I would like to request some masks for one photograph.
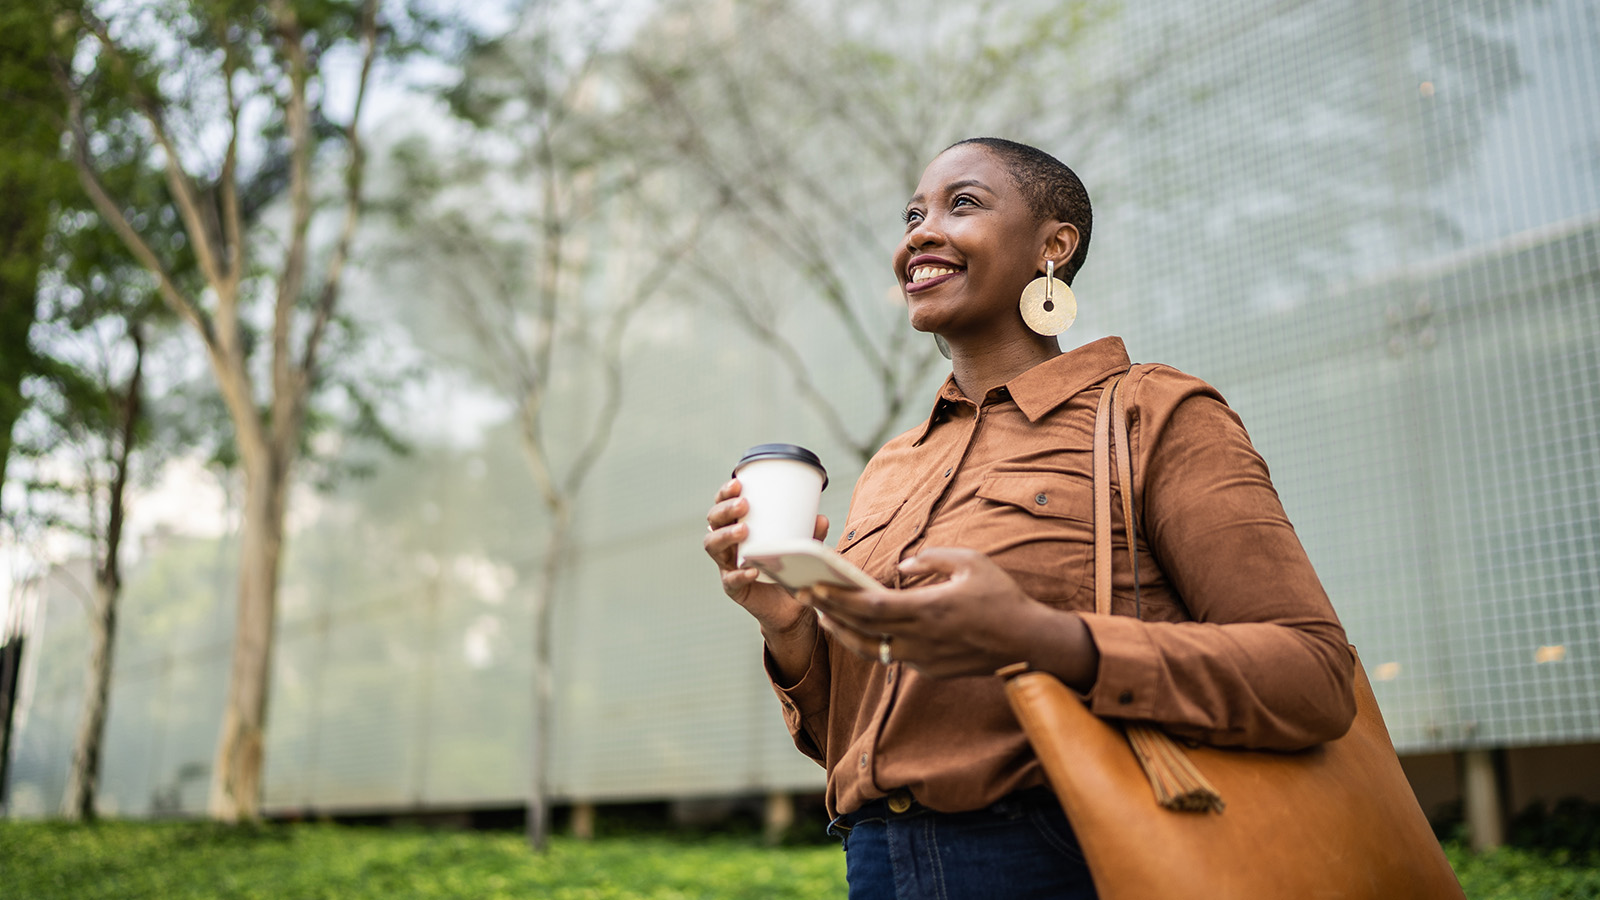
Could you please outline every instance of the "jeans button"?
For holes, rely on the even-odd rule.
[[[912,799],[909,791],[902,789],[897,789],[888,795],[888,806],[891,811],[895,813],[903,813],[910,809],[912,803]]]

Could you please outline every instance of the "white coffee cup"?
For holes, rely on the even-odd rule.
[[[746,552],[758,552],[762,547],[784,542],[813,539],[822,490],[827,486],[827,476],[818,456],[805,448],[790,444],[762,444],[751,448],[742,457],[732,473],[742,484],[742,496],[749,505],[749,511],[741,520],[748,528],[747,538],[738,546],[741,566]],[[772,583],[767,576],[761,575],[759,581]]]

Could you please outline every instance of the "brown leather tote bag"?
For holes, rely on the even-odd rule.
[[[1464,900],[1464,895],[1401,769],[1359,658],[1355,660],[1357,713],[1350,731],[1339,739],[1297,753],[1203,747],[1181,748],[1160,732],[1141,726],[1120,727],[1095,715],[1054,676],[1016,666],[1002,670],[1009,700],[1074,828],[1102,900],[1222,900],[1268,898],[1347,900]],[[1114,424],[1119,482],[1132,485],[1123,405],[1116,393],[1119,375],[1101,397],[1095,437],[1096,613],[1111,614],[1109,418]],[[1193,769],[1214,802],[1192,804],[1212,811],[1182,811],[1161,804],[1153,787],[1161,777],[1142,766],[1129,741],[1137,737],[1148,757],[1151,734],[1163,745],[1153,752],[1184,770]],[[1130,490],[1121,491],[1129,542],[1136,541]]]

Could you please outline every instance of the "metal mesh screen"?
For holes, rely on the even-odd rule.
[[[1600,341],[1600,10],[1585,0],[1378,3],[1135,0],[1113,18],[1102,53],[1151,60],[1097,156],[1074,161],[1096,200],[1095,246],[1077,287],[1082,315],[1067,344],[1119,332],[1137,359],[1170,362],[1216,384],[1241,413],[1370,672],[1398,747],[1405,750],[1600,740]],[[348,809],[519,803],[529,782],[530,600],[540,564],[543,517],[510,425],[488,414],[316,502],[290,539],[271,703],[266,798],[269,809]],[[558,600],[555,629],[557,685],[552,786],[562,798],[615,799],[821,787],[822,771],[793,750],[759,669],[759,639],[746,616],[722,598],[699,547],[704,507],[743,446],[788,439],[820,450],[834,479],[823,508],[838,523],[859,465],[796,398],[791,377],[712,299],[697,297],[649,313],[633,331],[623,418],[578,507],[578,558]],[[104,805],[127,815],[201,811],[226,673],[234,563],[226,540],[166,542],[129,579],[108,742]],[[82,686],[82,631],[64,594],[52,600],[28,672],[26,717],[14,746],[13,811],[41,816],[59,805]],[[776,302],[773,310],[806,350],[818,385],[854,424],[875,411],[870,374],[823,316]],[[857,201],[882,206],[884,248],[841,247],[867,295],[892,288],[884,261],[903,194],[867,179]],[[419,419],[490,402],[464,376],[444,379]],[[931,404],[931,382],[899,415],[909,427]],[[1018,135],[1048,148],[1072,143],[1066,132]],[[759,285],[765,260],[741,259]]]

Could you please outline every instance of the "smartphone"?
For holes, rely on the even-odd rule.
[[[744,554],[744,562],[759,569],[779,584],[793,592],[819,585],[830,585],[849,588],[876,589],[883,586],[832,549],[815,540],[800,540],[765,545],[757,552]]]

